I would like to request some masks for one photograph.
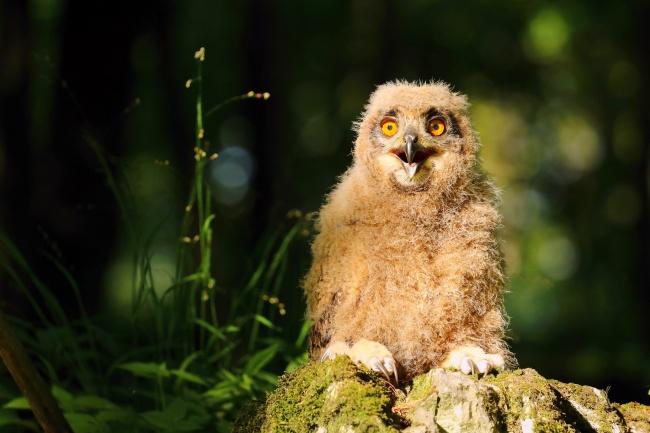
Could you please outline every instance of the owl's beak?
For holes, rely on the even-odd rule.
[[[421,162],[416,162],[415,159],[417,152],[418,148],[417,141],[417,136],[408,133],[405,137],[405,151],[406,161],[402,161],[403,166],[410,179],[413,178]]]

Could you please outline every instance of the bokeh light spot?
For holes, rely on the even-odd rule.
[[[503,207],[503,211],[507,226],[512,227],[516,227],[522,229],[528,228],[538,219],[540,212],[546,205],[544,196],[532,189],[523,188],[513,185],[504,190]]]
[[[560,164],[570,171],[577,177],[584,172],[594,169],[600,163],[602,156],[602,147],[600,138],[596,130],[585,118],[575,115],[566,115],[559,121],[556,148],[556,162]]]
[[[557,281],[563,280],[571,276],[575,270],[577,263],[577,254],[576,249],[571,240],[562,235],[558,234],[541,239],[536,253],[537,263],[541,271],[550,278]]]
[[[523,176],[528,176],[535,172],[535,168],[526,163],[527,150],[525,141],[526,137],[526,130],[524,122],[516,107],[492,101],[479,100],[472,105],[472,117],[475,127],[479,131],[482,144],[481,154],[486,171],[495,177],[500,184],[510,183],[513,179]]]
[[[569,40],[569,27],[563,15],[555,8],[545,8],[538,12],[529,23],[524,46],[529,56],[536,60],[543,61],[553,60],[559,56]]]
[[[224,148],[219,154],[219,158],[210,164],[210,177],[215,187],[215,196],[218,201],[225,205],[233,205],[237,204],[243,200],[250,188],[250,184],[253,172],[254,165],[252,157],[247,149],[237,146]]]

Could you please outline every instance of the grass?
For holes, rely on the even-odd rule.
[[[309,218],[297,212],[286,230],[271,232],[261,247],[256,266],[241,289],[227,292],[219,288],[214,278],[212,253],[215,241],[212,226],[215,217],[210,186],[204,179],[208,164],[217,157],[215,150],[208,147],[203,126],[205,118],[230,103],[249,98],[268,100],[269,94],[250,92],[230,99],[208,110],[203,108],[202,73],[205,50],[196,51],[197,76],[185,84],[196,94],[195,110],[194,179],[184,212],[173,283],[162,291],[155,287],[151,263],[153,242],[157,229],[144,234],[138,229],[138,210],[125,178],[109,161],[98,141],[89,134],[84,137],[95,153],[121,213],[131,240],[133,265],[131,307],[127,319],[121,322],[101,316],[91,317],[86,313],[75,278],[53,255],[49,257],[68,283],[77,300],[78,318],[67,317],[52,288],[42,281],[7,235],[0,233],[0,266],[28,301],[37,320],[33,323],[11,318],[17,333],[52,389],[54,395],[75,432],[228,432],[242,403],[259,397],[274,387],[279,373],[305,362],[305,345],[309,324],[301,322],[294,327],[282,329],[275,323],[285,307],[278,300],[285,278],[291,247],[310,226]],[[19,394],[6,372],[0,379],[0,431],[40,431],[30,414],[27,401]]]

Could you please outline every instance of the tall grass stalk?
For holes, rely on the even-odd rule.
[[[156,290],[152,263],[154,239],[165,222],[145,231],[129,181],[108,158],[98,140],[88,133],[84,134],[86,141],[95,154],[118,206],[130,241],[133,269],[131,279],[131,306],[128,323],[124,326],[88,315],[81,299],[81,289],[71,273],[53,255],[49,258],[68,283],[76,301],[80,320],[69,320],[50,287],[40,279],[8,237],[0,232],[1,267],[28,300],[40,323],[32,324],[16,318],[11,319],[49,381],[55,384],[54,394],[76,432],[105,431],[169,432],[176,431],[228,431],[240,404],[270,389],[285,366],[292,368],[304,361],[304,346],[309,327],[307,323],[295,323],[284,329],[278,325],[278,316],[286,313],[278,300],[285,285],[291,247],[310,226],[309,218],[299,215],[285,231],[272,230],[264,240],[257,263],[240,289],[227,290],[216,282],[213,270],[213,224],[215,220],[212,190],[205,176],[217,155],[206,139],[205,120],[233,102],[249,99],[268,100],[269,93],[248,92],[228,99],[205,111],[203,103],[203,66],[206,51],[202,48],[195,53],[197,75],[185,84],[195,93],[194,175],[182,219],[174,276],[170,286],[161,292]],[[0,409],[0,419],[6,410],[23,410],[27,403],[17,396]],[[23,428],[19,417],[6,423],[19,431]],[[218,317],[219,303],[229,307],[223,317]]]

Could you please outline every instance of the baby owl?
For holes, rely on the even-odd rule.
[[[437,367],[456,369],[468,374],[500,370],[515,363],[504,340],[506,324],[502,295],[504,283],[503,261],[495,235],[501,219],[496,207],[497,195],[494,185],[480,170],[477,155],[479,142],[467,116],[468,100],[442,83],[391,82],[378,87],[370,97],[360,121],[356,123],[357,136],[351,167],[345,172],[320,211],[317,223],[318,234],[313,243],[313,263],[304,281],[309,319],[314,323],[310,337],[310,357],[323,360],[346,354],[356,363],[377,371],[396,383]]]

